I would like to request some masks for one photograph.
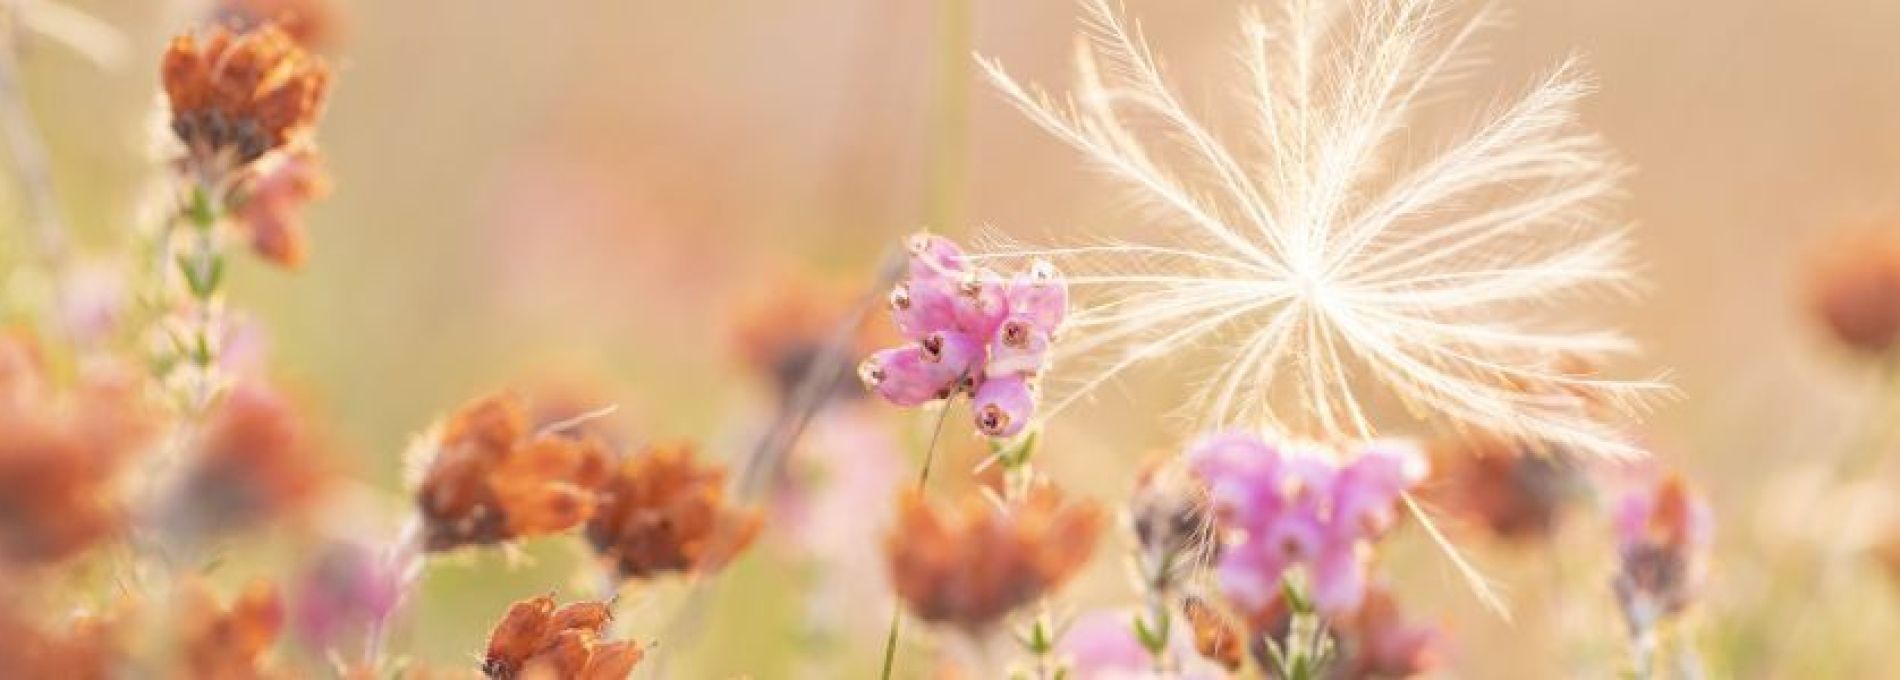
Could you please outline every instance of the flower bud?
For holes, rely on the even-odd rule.
[[[923,347],[912,345],[880,350],[864,361],[859,368],[859,375],[866,387],[893,404],[901,406],[916,406],[942,397],[946,386],[935,363],[928,359]]]
[[[985,269],[979,269],[972,272],[959,282],[956,299],[955,312],[956,322],[959,330],[981,338],[994,334],[1008,313],[1008,306],[1004,290],[1006,285],[996,273]]]
[[[1003,322],[995,334],[990,346],[990,358],[985,370],[987,376],[994,378],[1014,374],[1035,375],[1040,373],[1047,364],[1050,342],[1048,334],[1028,318],[1018,315]]]
[[[944,279],[955,281],[968,271],[969,266],[961,248],[945,237],[920,231],[908,238],[907,247],[910,253],[909,276],[913,281],[928,281]]]
[[[1031,388],[1025,377],[1017,375],[986,379],[977,389],[973,401],[973,409],[976,425],[982,434],[992,437],[1011,437],[1022,431],[1033,414],[1035,403]]]
[[[1007,302],[1011,315],[1028,318],[1036,325],[1053,336],[1067,316],[1069,298],[1067,286],[1054,266],[1045,260],[1036,260],[1029,269],[1013,276],[1006,290]]]

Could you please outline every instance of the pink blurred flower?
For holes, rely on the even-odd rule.
[[[1642,633],[1661,619],[1678,615],[1690,605],[1706,578],[1708,556],[1713,538],[1713,516],[1708,504],[1691,491],[1681,477],[1672,475],[1648,488],[1627,495],[1616,509],[1613,526],[1620,566],[1613,583],[1622,609],[1633,631]]]
[[[1342,463],[1335,460],[1334,453],[1246,433],[1213,434],[1191,447],[1187,455],[1191,467],[1208,486],[1212,505],[1222,529],[1235,538],[1224,549],[1215,570],[1224,594],[1236,605],[1250,612],[1264,611],[1278,594],[1287,569],[1305,566],[1315,606],[1329,618],[1352,614],[1364,599],[1366,575],[1360,548],[1391,528],[1398,498],[1424,478],[1426,465],[1422,452],[1410,444],[1387,441],[1371,443]]]
[[[362,633],[386,620],[397,606],[401,593],[403,575],[387,561],[378,558],[374,551],[356,543],[338,542],[325,547],[313,563],[292,586],[291,621],[293,632],[305,647],[320,652],[330,650],[353,634]]]

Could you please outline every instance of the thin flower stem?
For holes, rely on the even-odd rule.
[[[882,657],[881,680],[889,680],[894,667],[894,658],[902,617],[902,603],[894,601]],[[946,402],[940,412],[927,448],[916,487],[920,493],[926,489],[932,467],[935,453],[952,404]]]

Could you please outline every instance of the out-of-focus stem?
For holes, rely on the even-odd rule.
[[[894,602],[882,657],[882,664],[880,676],[883,680],[889,680],[894,667],[894,657],[900,631],[902,616],[902,601]],[[926,489],[930,474],[935,453],[952,404],[945,402],[939,415],[928,444],[916,487],[920,493]]]
[[[384,563],[380,567],[396,575],[395,595],[388,611],[369,623],[363,651],[363,662],[366,668],[376,669],[380,667],[386,644],[390,623],[402,610],[419,581],[423,566],[422,537],[422,524],[419,516],[412,515],[403,525],[396,538],[381,557]]]
[[[939,33],[934,114],[930,150],[926,205],[926,216],[929,226],[947,228],[960,223],[966,178],[970,83],[970,56],[973,46],[973,12],[969,0],[945,0],[938,4]]]
[[[13,37],[19,9],[13,2],[5,2],[0,8],[5,20],[0,22],[0,127],[4,127],[7,143],[25,195],[43,264],[57,283],[69,258],[70,244],[51,175],[48,155],[37,127],[26,104],[21,87]]]

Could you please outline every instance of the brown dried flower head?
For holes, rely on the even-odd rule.
[[[268,653],[279,637],[284,624],[284,607],[277,591],[268,582],[256,581],[247,586],[228,607],[221,606],[213,593],[202,582],[190,581],[182,586],[178,614],[180,677],[201,680],[238,680],[272,677],[265,669]]]
[[[300,267],[307,256],[308,247],[302,212],[307,204],[329,193],[329,179],[322,166],[321,158],[314,150],[305,148],[282,154],[276,162],[255,164],[249,175],[241,201],[232,216],[247,235],[253,251],[268,261],[286,268]]]
[[[146,440],[152,426],[134,381],[106,375],[88,375],[71,393],[54,393],[38,359],[38,353],[27,336],[15,333],[0,335],[0,564],[19,566],[48,564],[68,558],[112,534],[123,521],[117,490],[119,477]]]
[[[1236,623],[1207,601],[1197,596],[1186,596],[1181,603],[1183,616],[1190,626],[1194,647],[1200,656],[1214,662],[1230,673],[1238,671],[1244,662],[1246,635]]]
[[[758,510],[741,507],[726,495],[724,466],[696,462],[693,448],[686,445],[656,446],[623,461],[602,490],[602,506],[586,527],[586,535],[602,559],[612,564],[622,578],[649,578],[665,572],[703,573],[718,569],[751,544],[761,529],[762,516]]]
[[[415,493],[425,525],[425,547],[437,552],[467,545],[484,545],[563,531],[583,523],[596,512],[598,490],[607,480],[611,458],[607,445],[584,429],[531,421],[521,396],[508,393],[482,398],[460,409],[438,432],[424,438],[420,453],[426,460]]]
[[[1539,453],[1500,437],[1480,436],[1442,440],[1430,448],[1433,476],[1423,487],[1423,494],[1432,504],[1471,521],[1497,539],[1515,543],[1534,542],[1548,537],[1558,527],[1566,502],[1575,496],[1583,481],[1574,461],[1558,452]]]
[[[585,601],[572,603],[557,609],[552,596],[544,595],[514,603],[491,633],[482,666],[482,673],[496,680],[543,678],[551,680],[623,680],[644,656],[645,650],[632,640],[604,641],[605,629],[611,618],[610,603]]]
[[[924,620],[974,631],[994,624],[1011,611],[1059,588],[1087,562],[1096,544],[1105,517],[1094,503],[1068,501],[1057,488],[1045,482],[1033,485],[1022,498],[1004,507],[981,495],[966,496],[955,508],[935,508],[917,491],[907,491],[900,497],[896,524],[885,543],[894,588],[913,614]]]
[[[241,34],[216,26],[200,36],[188,33],[174,37],[164,56],[161,76],[172,108],[171,128],[189,150],[194,161],[214,167],[235,167],[247,164],[270,151],[301,141],[310,133],[321,110],[328,89],[330,72],[321,58],[309,53],[281,28],[267,24]]]
[[[296,514],[312,505],[332,478],[323,450],[294,403],[276,390],[259,382],[245,382],[232,387],[210,414],[195,455],[170,506],[181,529],[188,535],[255,527]]]
[[[44,630],[12,611],[0,610],[0,653],[0,668],[12,677],[59,678],[70,680],[107,680],[118,676],[126,659],[124,612],[115,611],[100,615],[83,615],[76,617],[61,630],[53,631]]]
[[[239,31],[251,31],[271,24],[281,29],[299,44],[309,49],[321,49],[335,39],[339,22],[332,0],[219,0],[213,14],[218,22]]]
[[[783,277],[765,293],[741,304],[733,324],[732,344],[747,368],[778,391],[780,398],[790,398],[845,323],[858,313],[858,324],[847,330],[841,351],[843,357],[861,357],[892,341],[888,324],[876,323],[874,316],[853,310],[858,303],[851,288],[805,277]],[[838,388],[834,396],[855,396],[863,394],[852,379],[858,366],[856,360],[841,360],[835,377]]]
[[[1891,355],[1900,339],[1900,229],[1881,229],[1852,235],[1841,239],[1815,261],[1808,282],[1808,301],[1819,322],[1843,345],[1853,350],[1875,355]]]

